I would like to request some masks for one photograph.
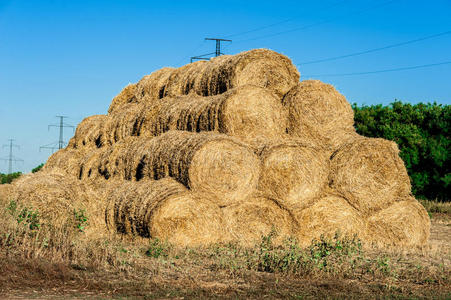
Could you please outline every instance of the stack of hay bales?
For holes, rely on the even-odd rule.
[[[101,226],[117,233],[161,238],[180,246],[206,245],[218,242],[237,242],[251,246],[275,229],[278,234],[277,243],[293,235],[304,246],[322,235],[331,236],[338,231],[345,235],[358,234],[364,241],[403,246],[422,245],[427,242],[430,226],[426,211],[411,195],[409,179],[395,143],[386,140],[361,137],[354,130],[353,110],[343,95],[329,85],[316,80],[299,81],[300,75],[288,58],[272,51],[261,49],[189,64],[180,68],[165,68],[146,76],[137,83],[128,85],[112,102],[107,114],[87,118],[80,123],[67,148],[53,154],[42,171],[32,176],[38,181],[57,172],[65,174],[60,186],[53,184],[55,190],[65,191],[54,203],[72,205],[70,200],[81,193],[68,189],[65,182],[76,181],[98,196],[91,198],[105,211],[105,221]],[[16,185],[16,189],[33,189],[34,183],[24,181]],[[51,206],[54,200],[35,197],[35,201]],[[23,193],[15,196],[24,200],[31,198]]]

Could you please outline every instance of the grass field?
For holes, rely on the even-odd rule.
[[[99,299],[220,298],[365,298],[384,297],[407,298],[451,298],[451,204],[422,201],[423,205],[429,210],[432,221],[430,244],[422,249],[401,250],[397,249],[384,250],[369,246],[362,246],[358,239],[338,236],[333,239],[315,241],[311,247],[304,249],[299,248],[294,241],[289,241],[283,246],[277,247],[272,244],[272,235],[262,237],[261,243],[253,248],[246,249],[232,244],[193,249],[176,249],[158,240],[127,239],[115,236],[102,237],[97,240],[86,240],[83,230],[86,220],[79,217],[60,229],[41,227],[34,211],[12,206],[11,202],[2,204],[0,208],[0,297],[20,299],[31,298],[60,299],[93,297]]]

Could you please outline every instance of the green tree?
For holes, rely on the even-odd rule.
[[[450,148],[451,106],[434,103],[425,104],[421,103],[414,105],[396,101],[387,106],[380,105],[362,106],[353,105],[355,116],[355,127],[359,134],[370,137],[380,137],[394,141],[400,146],[400,156],[404,161],[412,183],[412,191],[416,197],[421,198],[449,201],[451,177],[449,156]]]

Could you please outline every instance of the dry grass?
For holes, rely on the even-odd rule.
[[[272,232],[262,237],[255,246],[245,247],[234,244],[218,244],[207,247],[176,248],[161,240],[151,239],[144,243],[139,237],[132,239],[114,235],[107,235],[97,239],[86,239],[86,233],[78,227],[83,220],[75,216],[59,228],[47,226],[45,221],[38,227],[29,226],[46,220],[23,217],[24,206],[18,205],[13,209],[9,201],[0,200],[0,293],[4,296],[20,295],[31,296],[58,295],[66,297],[75,296],[90,297],[94,291],[96,295],[139,298],[150,297],[205,297],[213,295],[226,298],[235,297],[331,297],[345,298],[378,297],[449,297],[451,290],[450,248],[432,248],[433,243],[449,243],[449,235],[441,236],[448,240],[433,240],[430,245],[420,250],[389,251],[374,247],[362,247],[359,240],[338,235],[329,238],[321,237],[305,248],[301,247],[293,240],[288,239],[282,244],[273,243],[277,236]],[[27,207],[28,212],[40,213],[32,207]],[[90,226],[89,216],[86,227]]]

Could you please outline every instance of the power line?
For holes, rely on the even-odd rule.
[[[389,69],[362,72],[344,73],[326,74],[322,74],[304,75],[304,77],[326,77],[351,76],[362,75],[373,74],[389,72],[393,72],[400,71],[417,69],[422,68],[432,67],[442,65],[451,64],[451,61],[446,61],[444,62],[414,66],[404,67]]]
[[[229,38],[255,32],[259,31],[276,26],[282,24],[286,23],[299,18],[299,16],[291,18],[281,21],[271,24],[259,27],[246,31],[233,34],[230,35],[226,35],[225,38]],[[333,7],[337,6],[343,3],[349,1],[347,0],[341,0],[343,1],[339,1],[329,6],[326,6],[322,9],[329,9]]]
[[[63,116],[55,116],[60,119],[59,124],[54,124],[48,125],[48,129],[49,131],[51,127],[55,127],[59,128],[59,138],[58,142],[51,143],[40,147],[40,151],[42,149],[50,149],[53,151],[56,149],[62,149],[65,145],[65,143],[63,137],[63,131],[65,127],[69,127],[74,129],[74,126],[64,123],[64,119],[69,117]]]
[[[0,160],[7,161],[8,161],[8,174],[11,174],[12,172],[12,168],[13,162],[23,162],[23,160],[19,158],[16,158],[13,154],[13,149],[15,148],[20,149],[20,146],[13,143],[14,139],[9,139],[9,144],[7,145],[3,145],[3,148],[7,147],[8,149],[9,147],[9,154],[8,158],[0,158]]]
[[[300,27],[271,34],[259,36],[254,38],[245,39],[236,41],[235,44],[244,42],[262,39],[276,36],[284,34],[303,30],[308,29],[312,27],[332,22],[333,21],[341,18],[359,14],[364,12],[382,7],[398,0],[391,0],[386,2],[360,10],[356,11],[352,13],[343,15],[339,17],[333,18],[328,19]]]
[[[358,52],[332,57],[321,59],[309,61],[297,64],[298,65],[303,65],[319,63],[336,60],[361,55],[375,52],[393,48],[410,44],[430,39],[438,37],[449,34],[451,34],[451,31],[447,31],[445,32],[444,32],[415,39],[382,47],[370,49]]]

